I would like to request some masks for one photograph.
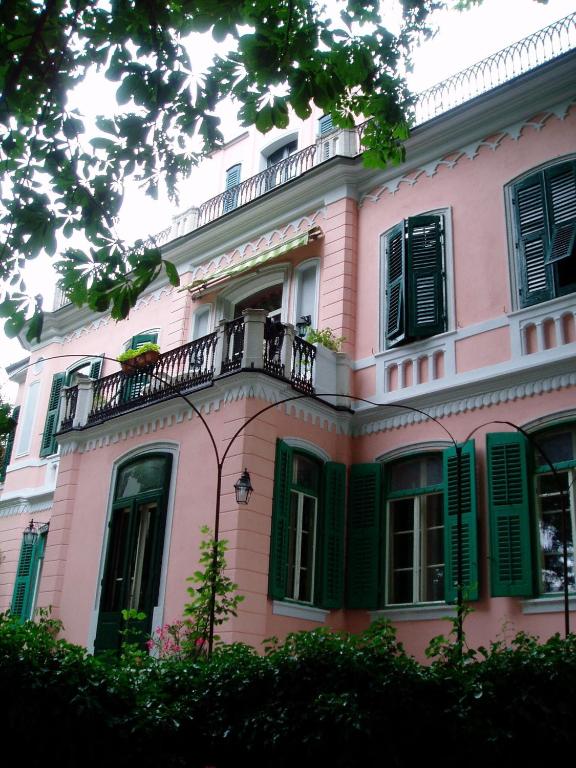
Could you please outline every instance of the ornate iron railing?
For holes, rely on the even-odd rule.
[[[242,364],[244,345],[244,334],[245,328],[244,317],[240,317],[226,324],[224,332],[224,345],[221,374],[240,370]]]
[[[415,106],[415,124],[418,125],[471,99],[545,63],[576,47],[576,12],[575,12],[478,62],[430,88],[418,95]]]
[[[264,371],[278,377],[284,377],[285,367],[282,361],[282,352],[285,335],[285,327],[283,324],[274,322],[267,322],[265,326],[264,335]]]
[[[293,341],[292,358],[291,382],[294,388],[305,393],[310,394],[314,393],[313,381],[314,365],[316,357],[316,349],[312,344],[297,336],[295,336]]]
[[[217,334],[213,333],[161,355],[157,362],[128,375],[120,371],[95,381],[94,384],[92,408],[88,416],[88,424],[93,424],[110,418],[122,412],[158,401],[174,397],[177,391],[186,391],[210,383],[214,376],[214,362]]]
[[[78,385],[64,389],[64,409],[59,429],[63,431],[71,429],[72,427],[76,411],[78,396]]]
[[[283,184],[300,175],[315,165],[316,145],[311,145],[294,154],[248,179],[203,203],[199,209],[197,227],[202,226],[259,197],[276,186]]]

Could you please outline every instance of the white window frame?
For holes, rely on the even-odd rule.
[[[30,453],[34,426],[36,422],[40,389],[40,379],[31,383],[27,389],[24,407],[22,416],[19,420],[17,428],[18,443],[13,455],[13,460],[19,457]]]
[[[306,604],[313,604],[314,600],[317,536],[318,514],[318,497],[302,491],[291,489],[291,497],[297,496],[295,549],[294,550],[294,579],[290,585],[291,589],[287,599]],[[310,594],[309,599],[299,598],[301,569],[302,567],[302,537],[303,515],[304,502],[305,498],[311,499],[314,503],[314,517],[312,531],[311,541],[312,559],[311,557],[309,588]],[[288,562],[288,568],[292,568],[292,564]]]
[[[225,317],[225,308],[227,304],[235,305],[260,291],[278,284],[282,284],[282,299],[281,322],[287,322],[288,315],[291,266],[287,264],[274,264],[235,280],[233,286],[222,290],[218,298],[216,308],[216,316],[218,321]]]
[[[298,306],[301,296],[303,273],[315,268],[314,306],[314,310],[311,316],[311,327],[318,328],[319,287],[320,269],[320,259],[316,257],[302,262],[296,266],[294,270],[293,290],[292,315],[294,326],[300,321]]]
[[[213,304],[203,304],[193,314],[191,326],[191,340],[194,341],[201,337],[197,331],[200,319],[205,316],[208,315],[207,328],[207,334],[209,334],[212,327]]]

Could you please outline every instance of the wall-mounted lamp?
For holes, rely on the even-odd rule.
[[[36,522],[32,518],[30,522],[23,532],[23,543],[26,545],[33,545],[38,537],[40,530],[47,530],[49,527],[49,523],[41,522]]]
[[[234,485],[237,504],[248,504],[248,502],[253,490],[251,483],[250,476],[247,469],[245,469],[241,476]]]
[[[300,317],[300,321],[296,323],[296,332],[299,337],[303,338],[306,336],[308,329],[311,325],[311,315],[304,315]]]

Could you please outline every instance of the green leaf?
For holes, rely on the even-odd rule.
[[[177,269],[172,263],[165,260],[162,260],[169,280],[172,286],[180,286],[180,280]]]

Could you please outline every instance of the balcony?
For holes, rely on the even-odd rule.
[[[96,380],[83,376],[75,386],[65,387],[62,394],[60,432],[91,427],[127,412],[176,397],[179,393],[190,394],[212,385],[214,381],[242,372],[260,372],[290,384],[297,393],[315,395],[317,348],[295,335],[293,325],[268,322],[265,310],[244,310],[243,316],[232,321],[222,321],[217,331],[161,355],[156,363],[125,373],[120,371]],[[332,362],[333,376],[329,372],[330,365],[322,358],[320,379],[336,381],[336,356],[331,353],[335,357]]]

